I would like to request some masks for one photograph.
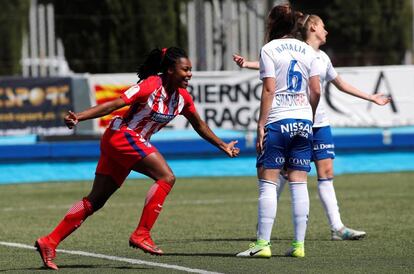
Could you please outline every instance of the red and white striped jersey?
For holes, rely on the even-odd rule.
[[[123,124],[136,132],[142,137],[147,140],[150,140],[151,136],[165,126],[179,114],[185,115],[195,113],[196,111],[193,100],[187,90],[180,88],[171,94],[167,93],[163,86],[161,77],[157,76],[151,76],[137,84],[132,86],[121,95],[121,98],[130,106],[128,110],[123,116]]]

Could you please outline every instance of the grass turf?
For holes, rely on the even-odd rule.
[[[178,179],[153,230],[153,239],[167,253],[161,257],[155,257],[128,247],[128,238],[136,225],[141,211],[146,193],[150,185],[150,180],[130,180],[110,199],[105,207],[91,217],[73,234],[60,245],[60,249],[84,251],[225,273],[414,273],[413,231],[414,220],[412,216],[414,192],[412,188],[414,173],[392,173],[386,174],[343,175],[335,177],[335,186],[340,206],[342,220],[349,227],[366,231],[368,235],[363,241],[331,242],[329,227],[317,194],[315,178],[309,178],[311,209],[306,242],[306,257],[302,259],[283,257],[285,250],[289,247],[293,233],[291,221],[289,190],[285,189],[278,206],[277,222],[273,230],[272,247],[273,257],[269,259],[255,259],[235,258],[235,253],[245,250],[254,238],[257,218],[257,192],[256,179],[251,177],[207,178]],[[49,232],[63,216],[72,204],[87,194],[91,186],[89,182],[0,185],[0,210],[1,214],[0,241],[32,245],[37,237]],[[118,273],[127,271],[145,273],[178,273],[182,271],[154,266],[132,264],[68,254],[57,253],[56,263],[64,273]],[[0,245],[0,272],[29,273],[43,271],[40,258],[34,250],[22,249]]]

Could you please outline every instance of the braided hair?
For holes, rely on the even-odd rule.
[[[168,69],[176,64],[180,58],[188,58],[187,53],[183,49],[176,47],[170,47],[168,48],[159,49],[157,48],[152,50],[148,55],[146,59],[139,67],[137,74],[140,80],[141,81],[153,75],[157,75],[161,73],[165,73]]]

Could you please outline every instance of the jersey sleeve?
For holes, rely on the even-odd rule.
[[[128,89],[122,94],[121,93],[121,97],[125,102],[125,103],[130,105],[131,104],[138,102],[139,103],[145,103],[148,99],[149,95],[161,85],[160,81],[158,81],[157,77],[150,77],[137,84],[132,86]]]
[[[326,81],[331,81],[337,77],[338,75],[338,74],[332,64],[330,59],[327,60],[329,60],[327,66]]]
[[[317,55],[315,55],[310,64],[310,66],[309,77],[318,76],[320,75],[321,70],[323,66],[322,62],[315,56]]]
[[[182,110],[180,114],[185,116],[193,114],[197,112],[195,106],[195,105],[191,96],[186,90],[183,90],[183,92],[180,92],[184,100],[184,105]]]
[[[260,58],[260,79],[262,80],[265,78],[271,77],[272,78],[276,78],[275,66],[274,61],[271,57],[269,52],[264,48],[261,49]]]

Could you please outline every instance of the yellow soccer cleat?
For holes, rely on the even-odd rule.
[[[272,254],[271,255],[270,243],[266,241],[262,240],[258,240],[258,241],[249,245],[249,249],[245,251],[241,252],[236,255],[238,257],[247,257],[254,258],[252,257],[259,258],[270,258]]]
[[[292,245],[287,251],[285,255],[288,256],[292,257],[301,258],[305,257],[305,255],[304,242],[296,242],[295,240],[292,244]]]

